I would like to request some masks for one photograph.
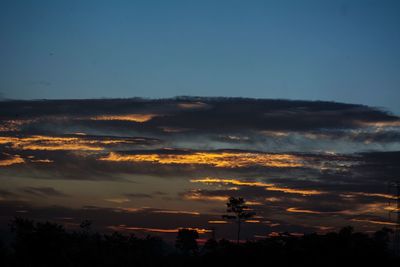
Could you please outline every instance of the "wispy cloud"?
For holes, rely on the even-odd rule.
[[[25,193],[30,194],[35,196],[44,197],[64,197],[68,196],[64,193],[51,187],[25,187],[20,189]]]

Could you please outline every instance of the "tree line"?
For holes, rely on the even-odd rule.
[[[21,267],[46,267],[50,266],[65,267],[96,266],[100,267],[113,266],[121,267],[136,266],[142,267],[163,266],[186,266],[194,267],[201,266],[324,266],[400,266],[400,257],[395,255],[391,249],[390,237],[393,233],[392,229],[384,228],[372,234],[356,232],[351,226],[344,227],[340,231],[323,234],[312,233],[301,236],[294,236],[289,233],[282,233],[276,236],[244,242],[240,242],[240,229],[242,221],[253,216],[254,212],[247,208],[243,199],[230,198],[227,207],[228,215],[222,216],[237,223],[237,240],[233,241],[224,239],[216,240],[211,238],[200,246],[198,242],[199,234],[195,230],[182,228],[177,234],[175,244],[171,244],[158,237],[148,235],[144,238],[140,238],[133,234],[124,234],[117,232],[109,234],[102,234],[92,230],[91,221],[83,221],[77,231],[67,231],[62,225],[52,222],[37,222],[30,219],[18,217],[13,219],[10,223],[10,229],[12,236],[12,240],[6,244],[0,235],[0,266]]]
[[[68,231],[61,225],[51,222],[36,222],[32,220],[21,218],[15,218],[11,223],[11,230],[13,234],[13,241],[7,245],[0,243],[0,266],[29,266],[36,267],[57,266],[61,267],[78,266],[248,266],[257,264],[257,266],[336,266],[344,264],[352,264],[356,266],[399,266],[400,258],[395,256],[390,250],[389,243],[391,229],[384,228],[371,235],[356,232],[350,227],[345,227],[338,232],[334,232],[322,235],[314,233],[301,236],[293,236],[288,233],[273,237],[252,241],[238,243],[223,239],[219,240],[209,239],[201,246],[197,243],[198,235],[196,231],[188,229],[181,229],[177,235],[174,247],[158,237],[150,236],[139,238],[133,234],[127,235],[116,232],[109,234],[101,234],[90,230],[90,223],[86,222],[82,224],[80,229],[75,231]]]

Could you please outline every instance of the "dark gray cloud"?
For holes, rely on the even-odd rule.
[[[267,130],[291,130],[306,131],[318,129],[357,128],[363,123],[386,122],[393,122],[398,121],[398,117],[381,110],[361,105],[345,104],[333,102],[311,101],[298,101],[236,98],[194,98],[163,99],[157,100],[137,99],[60,100],[20,101],[4,101],[0,103],[0,111],[3,120],[42,119],[53,121],[57,116],[59,121],[78,120],[94,116],[138,114],[153,114],[160,115],[144,123],[117,124],[116,127],[135,129],[136,125],[145,129],[155,129],[159,127],[170,127],[188,129],[205,132],[215,131],[219,132],[244,129]],[[97,127],[113,127],[114,121],[102,121],[103,125],[97,125]]]
[[[400,176],[400,118],[382,110],[366,106],[331,102],[274,100],[233,98],[183,98],[152,100],[134,99],[0,101],[0,179],[5,182],[16,181],[17,187],[10,183],[0,191],[2,212],[8,216],[26,212],[34,217],[44,213],[49,218],[84,218],[86,213],[106,226],[122,224],[145,228],[157,226],[155,222],[168,218],[163,227],[170,228],[177,227],[177,220],[203,228],[208,225],[206,219],[224,211],[224,200],[219,197],[244,196],[263,218],[252,230],[261,231],[274,230],[262,221],[271,221],[279,223],[278,229],[307,230],[316,229],[316,221],[323,226],[340,226],[349,222],[364,223],[368,220],[385,221],[382,203],[388,202],[387,184]],[[56,207],[39,208],[22,201],[22,196],[34,202],[41,198],[58,200],[68,195],[52,186],[59,181],[63,183],[90,183],[103,185],[102,192],[112,191],[113,196],[98,196],[99,206],[82,208]],[[179,214],[176,202],[201,206],[210,213],[203,217],[187,213]],[[137,203],[153,205],[162,198],[162,206],[175,205],[168,211],[157,212],[156,208],[129,207]],[[107,205],[122,205],[117,207],[103,207],[105,199],[110,199],[120,195],[129,200]],[[191,181],[204,178],[225,180],[225,182],[207,184]],[[79,195],[69,186],[68,196]],[[40,186],[28,183],[34,179]],[[92,187],[86,184],[85,191]],[[255,181],[262,185],[251,185]],[[243,182],[236,184],[230,180]]]

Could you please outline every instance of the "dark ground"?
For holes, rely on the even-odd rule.
[[[156,237],[139,238],[133,235],[124,235],[119,233],[105,234],[94,233],[89,222],[82,223],[80,230],[72,232],[66,231],[63,226],[49,222],[36,222],[27,219],[17,218],[9,224],[12,237],[11,244],[6,244],[0,241],[0,266],[106,266],[278,266],[400,266],[400,258],[395,256],[391,247],[390,240],[394,234],[390,229],[384,228],[371,235],[356,232],[350,227],[345,227],[341,231],[329,233],[324,235],[310,234],[299,237],[283,234],[278,236],[256,241],[249,241],[238,245],[226,240],[208,240],[202,247],[196,243],[197,233],[191,230],[183,230],[178,233],[175,247]]]

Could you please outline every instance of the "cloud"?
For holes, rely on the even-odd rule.
[[[228,184],[242,186],[250,186],[269,187],[274,185],[266,183],[254,181],[245,181],[237,179],[227,179],[215,178],[205,177],[207,178],[197,179],[191,179],[190,182],[195,183],[215,184],[213,183],[222,184]]]
[[[109,121],[127,121],[140,122],[140,123],[148,121],[157,116],[156,114],[126,114],[124,115],[105,115],[93,117],[89,118],[92,120]]]
[[[321,214],[322,212],[310,210],[300,209],[293,207],[289,208],[287,208],[286,211],[290,212],[299,213],[314,214]]]
[[[158,164],[184,164],[209,165],[214,167],[233,168],[237,168],[253,166],[257,166],[274,167],[278,168],[283,167],[301,167],[302,165],[299,160],[295,155],[281,154],[272,154],[245,152],[197,152],[181,154],[169,154],[165,153],[161,154],[139,154],[129,155],[112,152],[108,155],[98,160],[107,161],[141,163],[146,162]]]
[[[382,221],[373,220],[363,219],[353,219],[350,221],[357,222],[365,222],[373,224],[384,225],[391,226],[395,226],[398,224],[394,222]]]
[[[116,203],[120,204],[130,202],[130,199],[124,198],[108,198],[110,199],[105,199],[105,201],[112,202],[112,203]]]
[[[0,189],[0,201],[3,200],[5,200],[9,198],[14,197],[17,195],[12,192],[5,190]]]
[[[375,125],[395,125],[398,121],[397,117],[375,108],[359,105],[317,101],[300,101],[233,98],[196,98],[151,100],[134,98],[136,99],[69,100],[12,101],[3,101],[0,106],[0,110],[5,120],[26,119],[49,117],[49,113],[52,117],[75,118],[89,118],[99,116],[108,116],[106,121],[113,121],[112,116],[123,116],[115,119],[126,117],[133,114],[156,114],[161,115],[142,122],[152,127],[166,126],[211,131],[216,131],[236,129],[289,130],[301,130],[347,128]],[[80,109],[83,105],[86,109]]]
[[[8,166],[16,164],[20,164],[25,162],[23,158],[22,158],[18,155],[11,155],[3,153],[2,152],[0,159],[0,167]]]
[[[152,198],[154,197],[150,194],[140,193],[126,193],[125,196],[131,199],[140,198]]]
[[[20,189],[25,193],[40,197],[66,197],[67,195],[62,192],[51,187],[25,187]]]
[[[142,231],[150,233],[178,233],[181,228],[169,229],[154,228],[138,227],[122,225],[117,225],[119,226],[109,226],[109,228],[113,230],[133,231]],[[188,229],[193,230],[198,232],[200,234],[210,233],[212,230],[200,228],[191,228],[189,227],[185,229]]]
[[[387,190],[387,183],[400,176],[400,118],[380,109],[361,105],[314,101],[296,101],[263,99],[186,97],[181,98],[149,100],[136,98],[132,99],[6,101],[0,101],[0,176],[5,186],[0,193],[1,215],[14,216],[18,210],[39,217],[41,211],[49,218],[62,217],[78,218],[81,213],[87,213],[95,219],[101,221],[102,227],[124,225],[131,227],[154,229],[177,229],[181,227],[208,229],[208,221],[220,221],[214,216],[223,212],[228,196],[243,196],[258,214],[278,225],[274,228],[296,232],[319,227],[335,227],[351,223],[368,224],[369,229],[379,224],[351,220],[385,221],[386,211],[382,205],[393,197]],[[40,198],[51,197],[67,207],[33,207]],[[76,206],[98,206],[82,209],[70,207],[61,196],[67,196],[57,189],[66,190]],[[259,218],[260,223],[251,223],[251,229],[264,235],[268,226]],[[100,195],[106,190],[112,190],[112,196]],[[159,206],[150,209],[143,206]],[[13,196],[6,193],[19,192]],[[77,190],[77,181],[82,188]],[[221,225],[229,228],[231,224]],[[90,195],[81,194],[90,191]]]

